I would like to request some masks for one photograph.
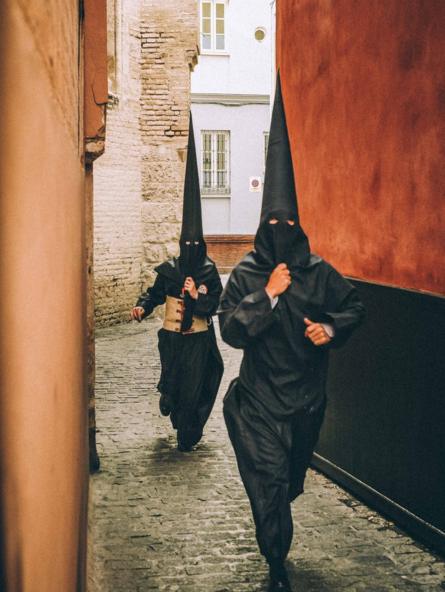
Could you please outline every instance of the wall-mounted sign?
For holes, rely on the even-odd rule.
[[[260,192],[262,188],[262,181],[261,177],[250,177],[249,180],[249,191],[252,192]]]

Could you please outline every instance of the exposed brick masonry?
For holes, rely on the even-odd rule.
[[[247,253],[253,249],[254,245],[254,235],[207,235],[205,238],[207,246],[207,252],[210,258],[214,260],[220,273],[228,273]]]
[[[192,0],[187,0],[179,5],[176,0],[124,0],[121,5],[122,13],[117,15],[117,29],[108,31],[110,35],[118,34],[122,44],[117,46],[117,56],[109,61],[116,69],[116,95],[110,102],[108,110],[106,153],[95,171],[95,282],[96,318],[98,325],[110,325],[127,319],[129,310],[134,303],[138,294],[153,280],[153,268],[164,259],[176,253],[180,226],[190,92],[190,71],[196,59],[198,34],[197,4]]]
[[[114,22],[109,23],[109,35],[120,36],[121,44],[117,46],[117,54],[114,61],[116,72],[113,86],[116,94],[110,99],[107,112],[107,142],[105,154],[96,164],[94,183],[94,230],[95,234],[94,257],[96,321],[98,325],[106,325],[118,322],[128,316],[128,309],[134,301],[134,296],[141,288],[140,272],[142,263],[141,190],[141,136],[139,126],[140,96],[140,24],[141,13],[139,0],[125,1],[122,5],[122,13],[116,15],[117,26]]]
[[[153,267],[166,258],[176,254],[180,228],[185,160],[188,130],[188,117],[190,101],[190,72],[196,59],[198,18],[196,1],[188,0],[179,4],[176,0],[145,0],[143,4],[144,17],[141,24],[142,69],[141,80],[141,102],[140,125],[143,143],[142,166],[142,191],[143,257],[142,280],[147,283],[153,280]]]

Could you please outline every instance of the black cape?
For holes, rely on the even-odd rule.
[[[233,270],[222,296],[219,312],[222,338],[230,345],[244,350],[239,379],[233,382],[224,400],[224,417],[235,452],[240,473],[250,501],[260,550],[272,566],[281,565],[290,548],[293,530],[290,502],[303,492],[304,480],[323,419],[326,395],[326,384],[329,348],[341,345],[361,319],[364,311],[354,287],[326,262],[311,253],[308,239],[300,224],[292,159],[280,82],[278,75],[269,141],[260,224],[255,237],[255,250],[248,254]],[[278,264],[287,264],[292,281],[285,292],[272,302],[265,289],[271,274]],[[326,346],[315,346],[305,335],[305,317],[311,321],[331,324],[336,332],[334,337]]]
[[[244,350],[239,379],[246,392],[250,393],[252,404],[263,408],[277,419],[282,419],[302,409],[315,410],[324,402],[329,349],[343,344],[363,317],[364,310],[353,285],[344,278],[329,264],[316,255],[311,255],[306,266],[295,266],[291,271],[292,283],[285,293],[279,296],[278,303],[274,309],[265,289],[270,273],[270,266],[264,263],[253,250],[234,269],[223,292],[219,312],[222,339],[230,345]],[[315,346],[304,335],[306,327],[304,320],[305,316],[315,322],[331,323],[335,331],[334,339],[326,346]]]
[[[192,446],[201,438],[203,428],[212,410],[223,373],[223,362],[217,346],[213,324],[211,318],[216,312],[222,289],[220,278],[213,261],[206,257],[203,263],[197,271],[194,280],[198,288],[203,283],[207,288],[207,294],[200,294],[196,301],[191,298],[186,302],[191,314],[208,319],[208,331],[187,335],[166,330],[162,328],[158,331],[161,366],[161,377],[157,389],[167,397],[172,407],[170,417],[174,428],[178,429],[178,434],[185,445]],[[164,304],[167,296],[181,298],[184,279],[177,257],[155,268],[157,275],[154,285],[139,298],[137,305],[144,308],[144,317],[150,314],[156,306]]]
[[[294,266],[291,270],[292,284],[279,298],[274,309],[265,288],[270,274],[270,265],[255,252],[251,252],[234,269],[224,290],[219,311],[221,333],[224,341],[234,347],[244,349],[244,354],[238,379],[233,381],[224,399],[224,418],[235,452],[240,473],[251,504],[259,548],[271,565],[284,561],[290,548],[293,530],[290,502],[303,492],[305,477],[323,420],[326,398],[326,384],[329,348],[342,345],[363,315],[363,309],[354,287],[326,262],[311,254],[305,266]],[[315,346],[305,335],[305,316],[313,321],[330,323],[335,330],[335,337],[326,346]]]

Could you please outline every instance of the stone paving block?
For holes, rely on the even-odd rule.
[[[101,472],[91,478],[89,528],[89,592],[264,592],[267,588],[267,567],[257,548],[249,504],[239,477],[234,456],[222,418],[222,395],[239,368],[240,352],[221,344],[226,369],[218,399],[203,440],[192,453],[177,452],[175,435],[167,419],[159,415],[156,387],[160,370],[157,348],[158,319],[150,319],[139,325],[126,324],[100,330],[97,341],[97,406],[98,444],[102,465]],[[293,505],[295,533],[288,563],[289,573],[296,592],[395,592],[437,592],[445,590],[445,564],[386,520],[318,473],[309,471],[305,493]]]

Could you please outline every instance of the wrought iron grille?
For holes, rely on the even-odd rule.
[[[230,131],[214,131],[206,130],[202,132],[202,186],[201,191],[203,195],[226,195],[230,194]]]

